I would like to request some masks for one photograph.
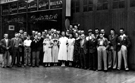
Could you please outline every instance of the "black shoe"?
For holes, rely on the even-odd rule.
[[[104,70],[104,72],[107,72],[109,70]]]

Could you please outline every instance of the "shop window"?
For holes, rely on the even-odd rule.
[[[135,0],[130,0],[130,7],[135,7]]]
[[[97,5],[97,10],[104,10],[108,9],[108,0],[98,0]]]
[[[2,15],[6,15],[9,14],[10,9],[9,4],[2,4]]]
[[[85,12],[89,11],[93,11],[93,0],[83,0],[83,11]]]
[[[125,0],[113,0],[113,9],[124,8],[125,8]]]

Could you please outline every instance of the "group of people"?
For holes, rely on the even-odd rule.
[[[3,61],[2,66],[3,68],[8,67],[18,66],[18,67],[22,66],[26,66],[39,67],[39,65],[43,65],[48,67],[51,66],[56,66],[60,65],[63,66],[67,66],[85,69],[96,70],[100,71],[101,70],[107,71],[109,69],[116,69],[120,70],[122,65],[122,58],[124,61],[124,66],[125,70],[129,70],[128,63],[128,47],[130,46],[130,42],[129,38],[125,33],[124,29],[122,27],[119,31],[119,34],[116,34],[115,30],[113,29],[110,30],[110,34],[108,35],[107,36],[104,29],[98,30],[100,29],[95,29],[94,31],[91,29],[88,30],[88,34],[85,33],[84,30],[79,30],[77,25],[70,25],[70,26],[69,30],[61,32],[55,29],[45,30],[41,32],[36,31],[32,31],[32,35],[30,35],[22,30],[19,31],[19,33],[15,33],[15,37],[11,39],[8,38],[8,34],[4,34],[4,39],[2,39],[0,45],[2,49],[3,55]]]

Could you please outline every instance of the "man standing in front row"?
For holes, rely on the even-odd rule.
[[[8,34],[4,34],[4,39],[1,40],[2,48],[4,53],[3,57],[3,61],[2,66],[3,68],[12,66],[10,64],[10,56],[11,42],[9,38],[8,40]]]
[[[122,57],[124,59],[124,63],[125,69],[127,72],[129,70],[128,66],[127,55],[127,51],[129,50],[127,50],[130,45],[130,41],[128,37],[125,33],[123,28],[121,28],[120,31],[120,36],[119,34],[117,42],[118,48],[118,68],[116,69],[120,70],[121,68]]]
[[[102,70],[102,61],[104,66],[104,71],[107,71],[108,70],[107,65],[107,54],[108,42],[107,38],[104,37],[103,34],[100,34],[100,38],[97,40],[98,44],[97,50],[98,52],[98,69],[99,71]]]
[[[96,38],[93,33],[91,28],[90,30],[89,28],[88,33],[89,31],[89,36],[87,38],[87,45],[86,46],[88,51],[87,55],[88,54],[87,56],[89,57],[87,59],[88,67],[91,71],[92,68],[92,70],[96,70],[97,66],[96,68],[97,64],[96,61],[97,63],[97,58],[96,54],[97,50],[97,45]]]
[[[19,55],[20,50],[20,46],[22,46],[22,42],[23,43],[21,39],[19,38],[19,34],[17,33],[15,33],[15,37],[13,38],[12,39],[12,49],[13,47],[12,51],[13,49],[12,61],[12,65],[13,67],[16,63],[15,64],[16,60],[16,56],[17,58],[17,66],[20,67],[20,53]]]

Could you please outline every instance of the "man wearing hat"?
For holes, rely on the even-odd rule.
[[[92,31],[92,29],[89,29],[88,32],[87,42],[86,46],[88,50],[87,59],[87,64],[88,62],[87,67],[87,68],[91,69],[96,70],[96,65],[97,67],[96,63],[97,59],[96,54],[96,48],[97,44],[96,39]]]
[[[129,38],[125,33],[124,29],[122,27],[119,32],[120,32],[120,35],[118,36],[117,43],[118,57],[118,68],[116,69],[120,70],[121,69],[122,61],[122,57],[124,60],[124,66],[126,71],[130,70],[129,69],[128,64],[128,58],[127,60],[128,56],[128,53],[127,55],[128,49],[131,43]]]
[[[86,48],[86,38],[84,33],[81,33],[80,47],[80,60],[81,68],[87,69],[86,60],[87,49]]]

